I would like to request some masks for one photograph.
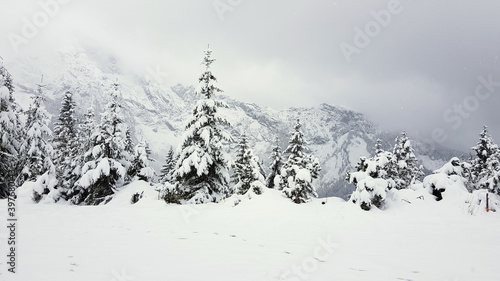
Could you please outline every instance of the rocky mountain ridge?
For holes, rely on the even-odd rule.
[[[17,58],[11,62],[5,64],[13,76],[16,87],[15,99],[24,106],[28,105],[30,95],[35,94],[41,76],[44,75],[43,90],[47,98],[47,109],[52,114],[57,115],[63,93],[67,91],[73,91],[80,114],[92,105],[98,117],[106,101],[109,88],[114,81],[119,83],[124,102],[125,116],[132,129],[135,140],[147,140],[151,147],[158,172],[170,145],[176,147],[184,131],[184,126],[192,111],[192,107],[197,98],[194,93],[194,87],[179,85],[169,86],[163,81],[142,75],[122,67],[117,59],[112,56],[95,55],[95,51],[73,48],[58,53],[49,60],[38,58]],[[236,138],[244,131],[247,135],[251,144],[266,169],[269,164],[268,158],[275,136],[279,138],[283,150],[286,148],[290,132],[295,121],[299,118],[303,126],[303,131],[312,153],[320,159],[322,166],[321,176],[316,185],[320,195],[346,197],[354,189],[344,181],[345,174],[357,163],[360,156],[367,156],[371,154],[375,139],[380,138],[384,141],[385,149],[391,150],[396,134],[381,131],[362,114],[343,107],[324,104],[311,108],[302,108],[274,109],[231,99],[230,94],[218,96],[230,106],[222,111],[231,123],[230,133]],[[430,147],[421,142],[414,141],[415,148],[422,157],[424,166],[431,171],[451,158],[453,152],[443,148]],[[192,80],[196,82],[196,73]]]

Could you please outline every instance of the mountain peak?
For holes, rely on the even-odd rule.
[[[192,106],[199,97],[194,94],[194,87],[177,84],[170,86],[162,81],[150,81],[112,56],[98,50],[91,51],[76,47],[60,52],[57,59],[47,60],[39,58],[18,58],[11,71],[17,88],[16,96],[22,104],[30,100],[25,97],[34,93],[42,73],[46,79],[47,108],[53,115],[58,112],[62,95],[67,91],[72,91],[79,111],[83,113],[92,103],[97,116],[107,101],[106,90],[117,78],[125,103],[123,108],[134,138],[149,141],[158,170],[170,145],[177,146],[188,119],[192,113]],[[238,101],[228,96],[218,95],[215,99],[222,99],[230,106],[222,112],[232,125],[230,132],[235,136],[245,132],[254,151],[263,163],[263,168],[268,166],[267,160],[276,136],[280,141],[281,146],[285,148],[295,121],[299,118],[303,126],[303,131],[313,153],[320,159],[323,171],[317,184],[321,195],[334,195],[343,197],[352,192],[352,187],[345,182],[344,176],[357,162],[360,156],[370,155],[375,140],[384,134],[362,114],[342,106],[323,103],[316,107],[277,109],[266,107],[253,103]],[[429,161],[447,161],[446,156],[441,156]]]

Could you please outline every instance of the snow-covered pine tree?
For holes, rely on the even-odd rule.
[[[17,104],[15,104],[15,101],[12,95],[13,94],[15,89],[13,84],[13,80],[11,75],[8,71],[3,65],[3,62],[1,66],[0,64],[0,76],[2,81],[1,82],[0,86],[5,87],[6,87],[8,91],[10,94],[8,100],[13,103],[13,107],[17,107]]]
[[[97,129],[95,117],[95,113],[93,107],[89,107],[83,117],[82,122],[78,126],[78,136],[80,144],[79,147],[79,154],[82,157],[79,157],[83,159],[83,155],[93,147],[92,136]]]
[[[22,184],[25,180],[33,181],[46,172],[54,169],[53,159],[53,148],[49,140],[52,136],[52,132],[48,126],[50,122],[49,116],[43,104],[44,100],[43,93],[40,86],[39,86],[37,95],[31,97],[32,101],[29,106],[29,109],[25,112],[26,118],[26,134],[20,150],[20,157],[23,164],[22,175],[19,180],[19,184]]]
[[[308,201],[313,197],[317,197],[317,194],[313,185],[312,184],[313,180],[318,177],[321,169],[318,158],[306,153],[308,152],[307,144],[302,133],[300,120],[297,121],[291,134],[288,147],[284,152],[289,155],[287,160],[281,170],[281,188],[286,196],[296,203],[304,203]]]
[[[122,105],[121,95],[118,89],[119,85],[114,82],[110,95],[110,99],[106,106],[100,122],[96,129],[90,137],[92,144],[90,148],[84,155],[84,164],[81,171],[82,175],[77,182],[71,201],[76,204],[96,205],[109,202],[116,190],[124,184],[131,157],[126,150],[126,134],[128,127],[124,121],[121,113]]]
[[[172,174],[175,168],[175,164],[178,160],[176,155],[172,146],[170,146],[170,147],[165,158],[165,163],[162,167],[161,171],[160,172],[160,178],[159,182],[163,184],[164,183],[174,183]]]
[[[132,161],[132,164],[129,170],[130,177],[135,179],[142,180],[147,182],[151,182],[155,179],[156,174],[154,170],[151,166],[151,164],[154,160],[150,157],[151,151],[149,145],[146,141],[141,141],[135,146],[134,151],[134,157]]]
[[[266,180],[267,186],[267,187],[272,189],[276,187],[278,187],[279,188],[281,176],[280,178],[280,172],[283,164],[283,160],[282,151],[280,146],[278,137],[276,137],[275,140],[275,144],[272,149],[270,158],[271,162],[270,166],[269,167],[270,171],[268,176]]]
[[[376,156],[380,154],[385,152],[385,151],[382,147],[382,140],[379,138],[377,138],[374,148],[375,157]]]
[[[7,188],[8,186],[13,185],[20,171],[19,167],[18,154],[21,142],[21,134],[20,129],[22,125],[19,119],[16,115],[16,108],[17,106],[13,97],[14,88],[11,75],[3,66],[0,66],[0,149],[0,199],[6,198],[8,193]]]
[[[67,199],[68,194],[79,177],[79,174],[74,170],[77,168],[78,164],[81,142],[79,138],[77,119],[75,115],[76,105],[73,99],[73,94],[68,91],[64,94],[58,116],[54,126],[54,134],[53,138],[54,154],[54,163],[56,167],[56,171],[58,180],[58,188],[65,199]],[[88,140],[88,138],[83,138],[83,140]]]
[[[397,189],[403,189],[407,188],[417,180],[421,180],[424,174],[422,166],[418,166],[418,160],[415,155],[414,150],[412,147],[411,142],[406,133],[407,132],[402,132],[401,135],[396,138],[395,145],[393,150],[394,164],[394,170],[390,172],[391,176],[395,180]]]
[[[219,113],[219,109],[228,107],[226,103],[212,99],[214,95],[223,91],[215,85],[217,81],[210,68],[215,60],[211,57],[212,51],[207,48],[203,62],[205,70],[201,75],[195,92],[203,97],[196,104],[193,110],[193,115],[187,126],[179,148],[179,157],[174,174],[180,193],[183,199],[191,203],[218,202],[232,194],[232,190],[228,187],[229,175],[229,166],[230,160],[224,149],[224,143],[233,141],[225,128],[229,126],[229,122]]]
[[[486,163],[487,169],[482,172],[479,176],[478,186],[483,189],[487,189],[490,192],[496,193],[496,194],[500,195],[500,152],[498,149],[497,152],[490,157]]]
[[[130,128],[127,126],[126,132],[125,135],[125,151],[130,155],[134,155],[135,151],[135,148],[134,143],[132,139]]]
[[[81,203],[82,188],[75,183],[82,177],[82,169],[86,162],[92,159],[88,152],[92,150],[94,146],[94,140],[91,138],[98,129],[95,120],[95,114],[92,106],[87,109],[87,111],[77,122],[77,148],[76,157],[73,159],[76,166],[72,172],[72,174],[75,178],[73,184],[69,184],[62,189],[62,196],[71,202],[77,204]]]
[[[236,159],[234,165],[234,188],[238,194],[246,194],[248,191],[259,195],[263,193],[265,188],[264,182],[265,180],[256,156],[255,157],[252,150],[248,145],[248,137],[244,133],[240,136],[240,140],[237,146],[237,150]]]
[[[496,145],[488,132],[487,126],[484,126],[480,134],[480,137],[477,145],[471,148],[475,153],[475,157],[472,161],[472,166],[471,171],[474,189],[486,189],[500,195],[500,150],[497,144]]]
[[[25,113],[26,119],[26,126],[25,137],[20,150],[20,158],[23,164],[23,169],[19,178],[18,185],[27,180],[36,182],[33,188],[32,199],[36,202],[40,202],[43,198],[47,198],[51,202],[57,202],[60,198],[60,192],[56,189],[57,181],[57,177],[55,167],[53,163],[54,150],[52,145],[49,141],[52,137],[52,132],[48,126],[50,122],[49,115],[43,104],[44,100],[42,88],[44,86],[38,85],[38,92],[35,96],[31,97],[32,101],[28,109]]]
[[[237,143],[236,144],[236,152],[235,159],[232,166],[234,172],[231,179],[232,183],[236,185],[236,184],[240,182],[240,176],[245,176],[245,173],[249,178],[251,175],[251,169],[245,171],[242,163],[248,163],[250,159],[245,159],[246,156],[245,153],[249,148],[248,145],[248,139],[245,133],[241,134]],[[244,185],[249,185],[249,182],[245,183],[240,183]],[[238,193],[238,188],[234,190]]]
[[[388,191],[396,185],[389,172],[393,164],[393,155],[389,152],[380,150],[373,158],[368,158],[362,156],[356,166],[356,171],[347,173],[347,181],[355,185],[356,189],[351,195],[349,201],[359,205],[364,210],[370,210],[374,205],[378,208],[383,207],[385,200]]]

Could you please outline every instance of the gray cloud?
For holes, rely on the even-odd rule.
[[[213,68],[225,93],[236,98],[269,106],[313,106],[322,102],[343,105],[365,113],[385,128],[396,130],[407,130],[410,135],[431,139],[434,128],[441,128],[447,138],[442,144],[463,149],[474,145],[483,124],[489,125],[492,134],[500,143],[500,127],[499,123],[500,87],[487,98],[475,104],[469,103],[466,112],[457,113],[455,109],[466,102],[475,102],[471,98],[480,83],[478,77],[492,76],[494,81],[500,81],[499,55],[500,51],[500,19],[497,14],[500,9],[500,2],[492,0],[474,2],[465,0],[430,2],[403,0],[397,2],[385,1],[371,1],[367,3],[348,1],[265,1],[261,0],[179,1],[89,1],[73,0],[59,6],[59,11],[49,21],[28,43],[20,45],[20,55],[44,53],[70,43],[108,49],[137,69],[159,65],[161,69],[171,74],[168,79],[172,83],[195,84],[203,49],[210,43],[218,60]],[[31,20],[41,8],[37,1],[11,1],[2,5],[0,34],[6,38],[12,32],[20,34],[24,23],[23,17]],[[390,22],[379,29],[367,45],[347,60],[340,47],[342,42],[355,46],[356,27],[363,30],[375,21],[373,13],[379,13],[394,4],[400,12],[391,15]],[[3,57],[15,57],[9,40],[0,40],[0,49]],[[215,7],[221,3],[230,9],[222,12]],[[52,0],[39,0],[45,4]]]

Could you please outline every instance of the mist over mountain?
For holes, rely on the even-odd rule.
[[[13,76],[16,88],[14,98],[25,108],[29,102],[29,96],[36,93],[37,85],[42,85],[46,100],[47,111],[56,116],[60,106],[61,98],[66,91],[73,91],[79,112],[83,113],[88,107],[93,107],[98,117],[107,100],[107,91],[113,82],[118,82],[124,102],[123,107],[127,123],[130,125],[135,141],[147,140],[150,145],[155,160],[155,167],[158,172],[170,146],[177,146],[184,131],[186,123],[192,112],[192,107],[198,98],[194,93],[194,87],[177,84],[173,81],[167,81],[161,72],[150,69],[134,69],[122,63],[118,58],[100,51],[75,47],[71,47],[53,54],[46,54],[42,57],[20,57],[4,63]],[[224,100],[230,107],[223,112],[232,125],[230,131],[235,139],[244,131],[248,137],[250,144],[266,170],[269,165],[269,157],[275,137],[279,138],[283,150],[285,149],[294,123],[299,119],[303,125],[302,129],[312,153],[320,159],[322,167],[321,175],[316,185],[320,196],[334,196],[345,197],[353,191],[353,187],[344,180],[346,173],[357,163],[360,156],[368,156],[372,154],[374,144],[377,138],[382,138],[385,150],[391,150],[396,136],[399,132],[384,132],[362,114],[340,106],[324,104],[309,108],[298,108],[276,109],[231,99],[231,92],[214,98]],[[453,156],[461,156],[459,152],[413,140],[413,144],[426,170],[433,170],[439,167]],[[193,73],[193,85],[196,81],[197,73]],[[279,93],[285,100],[287,93]],[[218,77],[222,82],[225,77]],[[236,146],[232,143],[231,150]]]

